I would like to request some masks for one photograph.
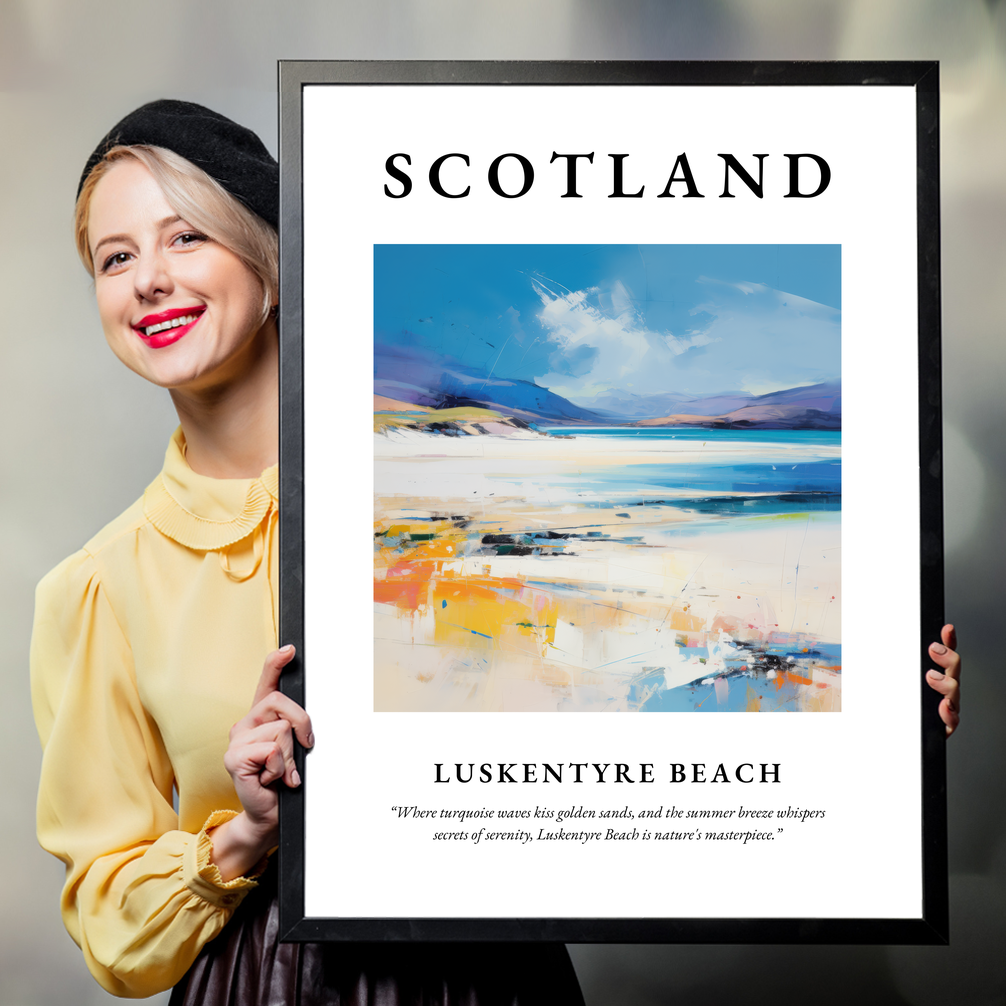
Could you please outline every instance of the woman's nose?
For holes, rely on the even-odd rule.
[[[155,301],[160,298],[169,295],[173,290],[173,283],[166,258],[160,251],[156,250],[140,255],[134,271],[134,287],[137,299],[143,301]]]

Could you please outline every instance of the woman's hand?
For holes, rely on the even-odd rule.
[[[944,671],[932,669],[927,672],[927,683],[936,691],[944,696],[939,706],[939,714],[945,725],[948,738],[954,732],[959,723],[961,658],[956,651],[957,640],[954,626],[948,624],[943,627],[941,634],[942,643],[932,643],[929,648],[930,656]]]
[[[288,787],[297,788],[301,781],[294,762],[293,735],[306,747],[313,747],[314,740],[310,718],[303,708],[278,690],[278,682],[283,669],[296,654],[293,645],[269,653],[249,713],[232,727],[224,764],[230,774],[243,809],[242,813],[209,833],[213,848],[211,857],[225,881],[244,874],[254,867],[278,840],[278,792],[273,784],[282,779]]]

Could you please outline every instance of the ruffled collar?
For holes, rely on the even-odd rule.
[[[278,465],[267,468],[258,479],[217,479],[197,474],[187,464],[184,454],[185,442],[179,427],[171,437],[162,471],[146,490],[143,499],[145,517],[161,532],[186,547],[201,551],[212,551],[226,548],[246,537],[258,527],[271,508],[275,509],[278,502]]]

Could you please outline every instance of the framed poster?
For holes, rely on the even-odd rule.
[[[298,660],[284,687],[312,713],[318,745],[301,763],[304,789],[282,795],[281,919],[288,939],[834,942],[942,942],[947,935],[943,728],[923,676],[942,621],[939,365],[938,80],[935,64],[515,63],[281,63],[282,639],[298,644]]]

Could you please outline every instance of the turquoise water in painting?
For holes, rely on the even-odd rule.
[[[837,431],[797,430],[713,429],[693,427],[648,427],[542,426],[538,428],[551,435],[562,436],[599,436],[627,438],[721,442],[798,444],[807,445],[838,446],[841,442],[841,433]]]
[[[649,456],[646,464],[628,464],[582,469],[578,485],[587,506],[663,504],[685,508],[723,523],[725,519],[807,512],[838,512],[841,508],[841,433],[829,431],[679,429],[608,427],[547,427],[541,431],[557,437],[606,438],[621,447],[635,441]],[[692,447],[695,442],[711,447],[707,454]],[[667,462],[660,459],[662,446],[668,453]],[[676,449],[685,443],[689,445],[687,453]]]

